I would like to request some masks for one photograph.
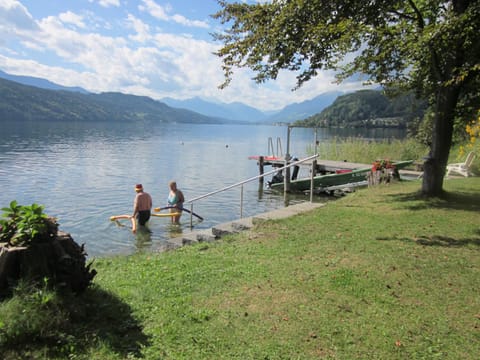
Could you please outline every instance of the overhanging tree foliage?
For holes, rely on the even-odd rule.
[[[320,70],[336,70],[340,81],[358,73],[366,74],[371,82],[382,84],[387,88],[414,90],[418,96],[428,100],[434,115],[430,152],[425,162],[422,192],[429,197],[442,194],[445,170],[450,150],[455,119],[464,116],[464,121],[471,120],[475,109],[479,109],[480,61],[480,1],[463,0],[451,1],[427,0],[273,0],[268,3],[251,5],[240,2],[217,1],[222,9],[212,16],[228,28],[224,32],[213,34],[214,38],[222,42],[223,46],[216,54],[222,59],[225,78],[224,87],[230,83],[234,68],[249,67],[255,72],[254,80],[259,83],[276,78],[280,70],[285,69],[298,72],[296,89],[317,75]],[[348,62],[347,55],[356,55]]]

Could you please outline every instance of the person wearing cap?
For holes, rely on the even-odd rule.
[[[135,186],[136,196],[134,202],[134,210],[132,218],[137,218],[140,225],[144,226],[149,219],[151,215],[152,201],[150,194],[144,192],[142,184],[138,184]]]

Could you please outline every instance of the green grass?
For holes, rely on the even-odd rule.
[[[425,200],[418,196],[419,182],[403,182],[357,191],[314,211],[284,220],[260,223],[253,231],[212,242],[189,246],[168,253],[153,253],[98,259],[93,266],[98,272],[93,287],[80,297],[22,289],[14,297],[0,303],[0,351],[5,359],[27,358],[40,359],[336,359],[477,359],[480,348],[480,178],[446,180],[445,187],[447,194],[444,199]]]
[[[403,160],[414,160],[421,161],[428,153],[428,148],[413,139],[384,139],[380,141],[371,141],[360,138],[353,138],[339,139],[335,138],[330,141],[322,141],[317,148],[320,159],[339,160],[346,160],[350,162],[369,164],[378,159]],[[312,146],[307,151],[312,154],[315,152]]]

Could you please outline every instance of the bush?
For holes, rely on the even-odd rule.
[[[11,202],[9,207],[1,208],[4,212],[3,217],[4,219],[0,219],[0,242],[4,242],[11,246],[26,246],[36,242],[44,242],[49,240],[55,236],[58,228],[55,218],[49,218],[43,211],[44,207],[34,203],[30,206],[25,206],[19,205],[15,200]]]

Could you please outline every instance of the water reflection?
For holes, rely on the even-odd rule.
[[[135,241],[136,239],[135,245],[137,250],[140,251],[150,248],[152,244],[152,232],[148,227],[148,225],[144,226],[139,225],[141,226],[138,226],[137,231],[135,235]]]
[[[175,238],[181,236],[183,232],[182,226],[186,226],[181,224],[183,223],[183,222],[179,224],[170,224],[166,226],[166,229],[170,238]],[[189,227],[189,224],[186,225]]]

